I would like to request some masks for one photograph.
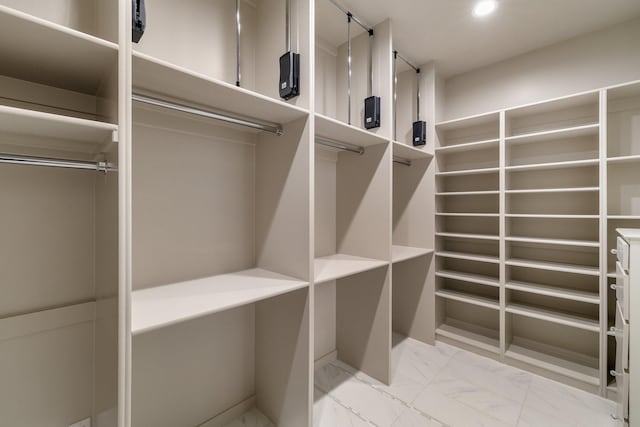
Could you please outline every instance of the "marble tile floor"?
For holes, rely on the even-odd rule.
[[[610,416],[615,410],[613,402],[585,392],[443,343],[430,346],[411,339],[394,336],[393,362],[393,385],[387,386],[339,361],[333,361],[315,371],[314,427],[442,427],[617,427],[618,423]]]

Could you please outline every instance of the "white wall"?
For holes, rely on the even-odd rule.
[[[444,114],[439,119],[445,120],[529,103],[633,80],[640,79],[640,18],[623,24],[569,40],[450,78],[446,82],[445,91]]]

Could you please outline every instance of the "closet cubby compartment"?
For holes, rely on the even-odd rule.
[[[62,144],[65,137],[71,137],[72,144],[87,138],[91,141],[111,139],[111,130],[100,122],[116,123],[118,46],[111,42],[100,39],[4,6],[0,5],[0,50],[3,60],[0,66],[1,105],[5,123],[12,122],[3,132],[25,134],[48,134],[59,139],[58,144]],[[95,3],[104,4],[105,9],[118,7],[113,2],[54,2],[33,3],[26,6],[35,13],[54,14],[63,19],[75,16],[75,9],[86,7],[91,10]],[[69,127],[82,128],[94,135],[77,135]],[[37,125],[32,129],[28,124],[32,121]],[[106,131],[108,137],[101,138]],[[36,112],[50,113],[37,115]],[[64,8],[58,3],[65,3]],[[113,23],[115,32],[115,17]]]
[[[462,217],[440,217],[436,220],[438,231],[435,236],[447,237],[468,238],[472,238],[492,240],[497,240],[499,233],[498,217],[477,217],[472,220]]]
[[[640,84],[636,83],[634,84],[621,86],[607,90],[607,158],[610,163],[621,162],[636,162],[640,161],[640,140],[638,136],[640,133]]]
[[[264,426],[298,426],[307,424],[311,410],[307,396],[310,387],[309,354],[310,345],[309,288],[303,288],[274,297],[264,299],[158,329],[134,335],[132,345],[132,426],[161,426],[193,425],[218,426],[235,425],[233,420],[257,418]],[[241,284],[229,281],[229,287],[234,288]],[[136,304],[134,299],[133,309],[135,314]]]
[[[466,176],[440,176],[436,177],[436,181],[437,195],[469,195],[493,192],[493,194],[498,194],[499,190],[499,174],[495,173],[489,173],[485,174],[475,174],[471,180]]]
[[[530,214],[553,215],[599,215],[599,193],[596,191],[579,191],[572,193],[570,198],[563,192],[518,193],[507,193],[506,198],[506,209],[508,214]]]
[[[140,42],[134,45],[134,85],[144,79],[136,79],[136,62],[160,63],[179,72],[205,79],[227,96],[209,101],[218,103],[221,109],[230,103],[229,109],[237,103],[250,109],[254,98],[262,101],[262,95],[279,104],[283,104],[279,95],[279,58],[287,51],[286,34],[286,0],[239,0],[240,37],[239,50],[239,61],[236,60],[236,2],[232,0],[205,2],[190,0],[179,3],[157,0],[145,1],[148,25]],[[309,34],[311,12],[307,2],[293,0],[291,4],[291,50],[300,54],[300,96],[287,102],[308,109],[310,97],[308,90],[309,86],[310,43]],[[195,89],[181,86],[181,80],[172,80],[149,72],[144,75],[154,83],[160,81],[159,87],[169,86],[168,91],[186,90],[188,94]],[[240,90],[231,91],[238,81],[238,72]],[[191,52],[203,52],[196,55]],[[190,99],[186,94],[182,98]]]
[[[572,380],[576,380],[596,387],[600,385],[599,364],[599,333],[593,331],[551,322],[515,312],[508,313],[506,318],[507,326],[507,348],[505,355],[510,363],[519,366],[523,363],[534,368],[540,368],[540,373],[550,375],[547,373],[558,374]],[[553,334],[548,333],[552,328]]]
[[[508,242],[507,247],[506,266],[527,267],[542,270],[581,274],[589,276],[599,276],[599,252],[597,248],[581,247],[573,247],[553,246],[544,244],[515,242]]]
[[[449,195],[436,193],[436,213],[488,213],[499,214],[499,194],[478,194],[456,195]]]
[[[533,142],[565,138],[567,136],[585,133],[589,134],[595,132],[597,135],[597,127],[599,123],[599,92],[592,92],[584,94],[562,98],[508,110],[505,115],[506,122],[505,127],[506,138],[505,142],[509,145],[517,141],[518,143]]]
[[[623,217],[633,217],[640,218],[640,190],[639,163],[615,163],[607,165],[607,195],[608,215]]]
[[[557,304],[562,305],[564,300],[581,302],[596,305],[600,305],[599,277],[595,276],[587,276],[580,274],[545,270],[523,267],[511,266],[507,268],[507,276],[505,288],[509,290],[518,291],[518,295],[522,301],[526,301],[527,294],[536,295],[541,295],[558,299]]]
[[[116,418],[117,409],[118,335],[118,176],[115,171],[104,173],[67,167],[52,167],[56,159],[42,159],[49,167],[26,164],[0,164],[0,192],[3,196],[3,207],[0,213],[0,268],[3,276],[0,285],[0,364],[4,367],[0,384],[0,411],[4,423],[19,427],[39,425],[68,425],[89,417],[95,422]],[[117,167],[117,149],[104,159]]]
[[[453,152],[445,151],[437,151],[437,160],[438,172],[442,173],[453,172],[476,171],[486,169],[496,169],[499,165],[498,146],[489,146],[491,147],[469,151],[457,151]]]
[[[474,151],[480,149],[492,149],[498,146],[500,134],[500,117],[498,113],[491,113],[489,114],[475,116],[437,123],[436,128],[438,143],[436,147],[436,152],[442,153],[449,152],[457,152]]]
[[[394,262],[392,269],[392,331],[398,334],[425,342],[433,342],[433,282],[434,261],[433,256],[429,255],[402,259]]]
[[[597,219],[585,218],[575,218],[571,219],[555,218],[532,218],[508,217],[506,220],[506,241],[537,243],[552,245],[577,246],[590,247],[598,248],[600,246],[599,237],[599,224]]]
[[[495,356],[500,353],[499,329],[500,331],[499,310],[441,297],[436,297],[436,334],[439,339],[474,349],[486,352]]]
[[[566,169],[561,167],[554,169],[515,171],[512,170],[507,173],[506,186],[506,193],[525,192],[579,192],[583,191],[590,192],[599,191],[599,169],[597,165],[586,166]]]
[[[436,296],[446,299],[463,302],[470,304],[497,310],[499,309],[499,288],[490,286],[484,286],[471,282],[439,276],[436,285]]]

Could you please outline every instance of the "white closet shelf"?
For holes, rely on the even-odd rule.
[[[555,188],[533,189],[524,189],[510,190],[506,190],[505,193],[510,194],[516,194],[539,193],[554,193],[577,192],[599,192],[599,187],[568,187],[564,188]]]
[[[479,150],[493,148],[498,148],[500,140],[498,139],[489,139],[485,140],[467,143],[447,145],[448,146],[442,146],[435,149],[435,152],[439,154],[445,154]]]
[[[438,172],[434,175],[443,177],[450,176],[474,175],[476,174],[499,173],[500,168],[496,167],[491,168],[469,169],[464,170],[450,171],[442,172]]]
[[[482,262],[490,263],[494,263],[498,264],[500,262],[499,258],[494,256],[480,255],[475,254],[458,252],[444,251],[437,251],[434,255],[445,258],[450,258]]]
[[[0,135],[12,134],[23,136],[34,137],[38,139],[38,146],[42,148],[47,147],[47,143],[42,143],[42,139],[57,140],[52,148],[64,150],[66,149],[74,151],[78,149],[79,142],[90,147],[81,151],[99,152],[106,144],[113,142],[117,137],[118,126],[114,124],[54,114],[6,106],[0,106]]]
[[[499,217],[499,213],[436,213],[436,216],[441,216],[460,217]]]
[[[393,155],[402,158],[412,160],[429,159],[433,157],[433,152],[428,151],[424,148],[417,148],[397,141],[393,141]]]
[[[561,214],[505,214],[506,217],[513,218],[528,218],[551,219],[599,219],[599,215],[583,215]]]
[[[380,260],[338,253],[337,254],[316,258],[314,262],[315,278],[315,283],[321,283],[346,277],[359,273],[375,269],[381,267],[389,265],[387,261]]]
[[[506,260],[505,264],[509,266],[524,267],[545,270],[579,274],[595,276],[599,276],[599,269],[596,267],[587,266],[572,264],[542,261],[529,260],[512,258]]]
[[[413,247],[397,245],[393,245],[391,253],[392,255],[392,262],[395,263],[400,262],[411,259],[421,256],[433,253],[433,249],[429,249]]]
[[[139,52],[134,51],[132,63],[132,75],[134,92],[141,92],[146,95],[155,96],[159,95],[164,98],[182,101],[218,111],[230,113],[239,116],[271,123],[284,124],[308,116],[308,112],[304,109],[284,102],[213,78],[170,63]]]
[[[598,369],[592,366],[597,366],[597,360],[593,359],[593,365],[590,366],[570,360],[571,356],[567,358],[555,356],[523,345],[511,344],[505,353],[507,357],[538,367],[590,384],[598,386],[600,383]],[[558,349],[558,351],[565,354],[570,354],[565,349]],[[575,355],[576,358],[585,358],[581,355]]]
[[[572,246],[589,247],[593,247],[597,248],[601,245],[597,241],[575,240],[565,239],[543,238],[529,237],[519,236],[508,236],[504,238],[507,241],[529,243],[544,244],[553,245]]]
[[[357,146],[364,147],[388,143],[388,139],[371,132],[323,115],[315,113],[315,132],[316,136],[326,138],[334,141],[346,143]]]
[[[436,334],[471,346],[479,348],[492,353],[499,354],[500,352],[500,345],[499,340],[488,335],[498,335],[499,332],[486,329],[487,334],[477,333],[471,331],[481,329],[475,325],[468,325],[469,329],[454,326],[443,323],[436,330]],[[463,326],[463,322],[456,322],[456,325]]]
[[[116,70],[118,45],[113,43],[22,12],[0,5],[0,50],[3,56],[0,66],[0,74],[16,78],[90,94],[95,94],[105,77],[105,70]]]
[[[640,215],[608,215],[607,218],[613,220],[640,220]]]
[[[501,192],[498,190],[484,190],[482,191],[470,191],[448,192],[438,192],[434,194],[437,196],[466,196],[489,195],[497,195]]]
[[[461,272],[445,270],[439,270],[434,274],[438,277],[446,278],[461,281],[483,285],[495,287],[499,287],[500,285],[499,279],[489,276],[482,275],[478,274]]]
[[[599,305],[600,303],[599,293],[581,291],[572,289],[565,289],[543,284],[517,281],[510,281],[505,284],[505,288],[518,291],[564,299]]]
[[[450,130],[467,128],[469,127],[494,123],[498,126],[499,122],[499,112],[491,112],[489,113],[485,113],[463,117],[439,122],[435,124],[437,131],[446,131]]]
[[[596,123],[591,124],[558,129],[531,133],[506,137],[505,141],[513,144],[520,143],[531,143],[554,140],[561,138],[573,138],[592,135],[593,136],[597,136],[599,131],[599,124]]]
[[[588,159],[584,160],[577,160],[556,162],[533,164],[522,165],[508,166],[504,167],[505,171],[518,171],[537,170],[556,169],[569,168],[591,166],[595,166],[599,165],[599,159]]]
[[[457,238],[462,239],[466,239],[489,240],[500,240],[500,237],[496,235],[473,234],[467,233],[458,233],[440,232],[436,232],[435,235],[439,237]]]
[[[96,303],[92,301],[57,308],[44,310],[35,312],[8,317],[0,319],[0,342],[14,338],[43,332],[76,324],[95,320],[96,312]]]
[[[259,268],[247,270],[133,291],[131,299],[131,328],[134,335],[249,304],[297,290],[309,286],[308,282]]]
[[[500,306],[498,301],[490,298],[485,297],[462,292],[443,289],[435,291],[435,295],[439,297],[457,301],[496,310],[499,310]]]
[[[571,313],[562,312],[545,308],[537,307],[516,303],[508,303],[505,310],[509,313],[537,319],[594,332],[599,332],[600,328],[599,321],[579,315]]]
[[[611,271],[607,273],[607,278],[611,278],[615,279],[617,276],[616,277],[616,273],[615,271]]]
[[[625,156],[611,157],[607,158],[607,163],[611,164],[615,164],[632,163],[640,162],[640,155],[627,155],[629,156]]]

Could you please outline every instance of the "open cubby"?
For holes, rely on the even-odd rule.
[[[257,411],[275,426],[288,426],[305,425],[311,410],[307,394],[310,384],[309,370],[310,326],[309,289],[305,288],[159,329],[134,335],[132,346],[132,427],[140,426],[213,425],[226,425],[250,410]],[[182,397],[176,401],[176,392]]]
[[[439,196],[436,199],[436,212],[441,213],[499,213],[499,198],[498,194],[487,194],[489,195]]]
[[[506,199],[507,213],[512,214],[536,214],[599,215],[599,196],[598,192],[577,192],[570,197],[563,193],[536,193],[532,194],[522,193],[508,193]]]
[[[499,114],[495,113],[483,115],[437,123],[436,127],[438,142],[437,148],[441,148],[455,146],[459,149],[463,150],[465,144],[474,149],[478,147],[477,143],[495,144],[495,141],[499,139],[500,135],[500,125]]]
[[[506,135],[508,143],[516,140],[523,141],[528,138],[539,138],[538,133],[544,132],[561,134],[571,128],[588,127],[599,123],[599,92],[593,92],[579,95],[513,109],[506,112]]]
[[[485,174],[475,174],[471,180],[466,176],[444,176],[436,177],[436,187],[438,193],[455,193],[464,192],[487,191],[499,191],[499,174],[495,173],[489,173]]]
[[[459,217],[439,217],[437,220],[437,227],[439,231],[443,233],[464,234],[483,235],[497,237],[499,233],[498,217],[481,217],[475,218],[471,222],[469,218]]]
[[[0,284],[0,364],[4,367],[0,387],[0,410],[3,422],[13,426],[68,425],[89,417],[115,418],[117,412],[118,332],[118,175],[114,171],[105,174],[89,170],[9,164],[1,164],[0,169],[0,191],[3,196],[3,207],[0,211],[0,268],[3,277]],[[110,154],[107,160],[117,165],[117,150]]]
[[[463,280],[453,279],[449,277],[443,277],[439,276],[436,282],[436,296],[470,303],[476,305],[484,306],[495,309],[499,309],[499,288],[490,286],[485,286]]]
[[[551,372],[595,386],[599,385],[600,381],[599,368],[599,334],[594,332],[517,314],[509,313],[506,318],[508,334],[506,356],[512,362],[521,362],[533,367],[542,369],[541,373]],[[553,333],[548,332],[553,329]]]
[[[499,334],[500,326],[498,310],[440,297],[436,301],[436,334],[439,339],[496,354],[500,352],[500,345]]]
[[[551,241],[573,241],[577,244],[594,245],[599,247],[599,224],[597,218],[571,219],[547,218],[525,218],[516,217],[512,218],[507,218],[506,223],[507,237],[519,238],[544,239]]]
[[[638,136],[640,133],[640,84],[634,84],[608,90],[607,93],[607,158],[619,158],[631,156],[640,156],[640,139]]]
[[[139,43],[133,45],[134,55],[151,61],[155,60],[164,61],[186,72],[190,72],[211,79],[213,85],[236,85],[237,80],[236,41],[236,2],[232,0],[205,2],[193,0],[183,1],[178,8],[173,3],[159,0],[146,0],[146,8],[149,25]],[[286,51],[286,0],[259,0],[255,1],[240,1],[240,87],[280,101],[278,82],[279,78],[279,59]],[[308,3],[293,1],[291,5],[291,50],[300,54],[300,96],[287,102],[309,109],[308,75],[311,54],[308,50],[310,29]],[[178,81],[165,81],[166,86],[178,85]],[[224,100],[218,100],[218,108],[225,108]],[[242,91],[237,91],[236,98],[242,97]],[[250,104],[253,97],[248,97],[245,103]],[[195,50],[206,54],[193,55]]]
[[[640,178],[639,169],[640,163],[615,163],[607,165],[607,183],[608,189],[607,194],[608,214],[619,216],[636,216],[640,217]]]
[[[434,260],[432,256],[428,254],[428,258],[418,257],[395,263],[392,268],[392,331],[424,342],[433,342],[433,322],[432,318],[433,308],[433,278]]]
[[[574,135],[559,135],[552,138],[546,138],[542,140],[511,141],[506,144],[506,165],[510,166],[547,163],[571,161],[578,160],[599,159],[599,149],[598,126],[588,129],[588,133],[584,132]]]
[[[552,271],[579,272],[588,275],[599,275],[599,253],[598,248],[594,248],[571,246],[556,246],[534,243],[508,242],[507,247],[507,266],[512,262],[525,261],[524,265],[519,264],[515,266],[527,267],[526,263],[531,263],[530,267],[536,267],[542,269],[548,269]]]
[[[530,190],[534,189],[543,190],[548,189],[569,190],[593,189],[599,186],[599,179],[598,166],[587,166],[577,168],[565,169],[561,168],[546,170],[510,171],[507,175],[506,185],[507,185],[506,191],[523,190]]]
[[[561,300],[567,300],[578,301],[598,305],[600,304],[599,277],[558,271],[550,271],[531,268],[511,266],[507,268],[506,288],[519,291],[521,299],[527,298],[523,293],[529,293],[533,295],[544,295],[560,299],[558,304],[562,304]]]
[[[449,153],[443,152],[439,152],[437,158],[438,172],[449,172],[490,168],[495,168],[499,166],[498,146],[486,149],[476,150],[469,152],[455,152]]]

